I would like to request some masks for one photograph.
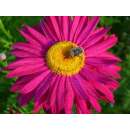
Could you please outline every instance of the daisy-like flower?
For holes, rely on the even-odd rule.
[[[12,46],[12,54],[16,56],[16,61],[12,63],[7,67],[10,71],[7,77],[10,78],[17,77],[16,83],[12,86],[11,91],[20,93],[18,99],[21,105],[26,105],[29,101],[33,99],[34,103],[34,111],[37,112],[42,108],[49,113],[72,113],[73,109],[75,109],[77,113],[91,113],[94,109],[98,112],[101,112],[101,107],[98,101],[102,100],[113,104],[114,100],[113,91],[118,88],[118,83],[116,79],[120,78],[119,72],[121,68],[116,64],[121,60],[115,56],[107,50],[115,45],[117,41],[117,37],[114,35],[108,35],[109,28],[102,27],[98,28],[96,27],[100,19],[99,17],[87,17],[83,16],[67,17],[69,16],[57,17],[53,16],[51,17],[44,17],[44,18],[37,27],[33,28],[26,25],[20,32],[23,37],[28,41],[26,42],[18,42]]]

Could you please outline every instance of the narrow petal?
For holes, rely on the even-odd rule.
[[[29,46],[30,45],[22,44],[15,44],[12,46],[13,50],[19,50],[26,51],[30,53],[35,55],[40,56],[42,55],[42,51],[40,51]]]
[[[106,34],[109,30],[109,28],[102,28],[97,30],[100,30],[95,32],[97,33],[93,33],[95,34],[89,36],[89,37],[82,42],[82,45],[84,45],[85,49],[95,44],[101,40]]]
[[[63,25],[62,23],[63,29],[63,36],[65,41],[68,41],[69,37],[70,25],[70,20],[69,16],[63,16],[63,20],[62,18],[63,22],[62,20]]]
[[[38,102],[42,96],[46,93],[50,86],[50,84],[53,79],[53,77],[54,75],[50,73],[44,80],[44,81],[41,82],[37,89],[35,93],[35,99],[34,97],[35,102]]]
[[[42,34],[33,28],[29,26],[28,27],[26,24],[25,29],[27,29],[28,32],[38,41],[45,46],[47,45],[47,43],[51,40],[48,39]]]
[[[19,58],[33,58],[31,57],[37,58],[42,56],[38,56],[34,54],[30,53],[26,51],[14,50],[10,53],[13,55]]]
[[[57,113],[57,97],[56,96],[57,88],[59,85],[59,84],[61,77],[59,76],[58,75],[57,79],[54,84],[53,88],[51,89],[52,91],[51,90],[50,101],[50,108],[52,113]]]
[[[16,69],[14,68],[18,67],[26,65],[29,65],[40,64],[44,63],[44,60],[41,58],[25,58],[18,60],[8,65],[6,68],[11,69]]]
[[[75,100],[76,104],[76,108],[78,113],[81,114],[90,114],[91,112],[89,108],[88,110],[87,103],[83,98],[77,97],[76,98],[76,102]]]
[[[37,86],[38,88],[38,86],[45,78],[50,72],[49,70],[47,71],[46,71],[41,74],[33,79],[28,83],[24,86],[23,87],[20,91],[20,93],[25,94],[30,92],[36,88]]]
[[[47,17],[43,17],[45,18],[41,21],[41,25],[43,29],[42,30],[44,29],[43,33],[44,32],[47,38],[48,35],[49,37],[50,38],[54,41],[58,41],[58,39],[54,30],[52,23],[50,21],[49,17],[45,16]]]
[[[47,69],[45,65],[44,64],[44,63],[40,64],[34,65],[29,65],[25,67],[26,66],[23,66],[19,67],[14,70],[13,70],[9,73],[8,73],[7,77],[10,78],[22,76],[32,74],[38,72],[42,72]]]
[[[11,46],[15,48],[15,44],[17,46],[24,46],[24,45],[30,48],[33,48],[39,51],[45,50],[40,46],[38,46],[34,43],[22,42],[17,42],[15,43]]]
[[[79,22],[81,18],[80,16],[75,16],[72,23],[70,32],[70,36],[69,40],[72,41],[73,41],[74,36],[76,31],[79,24]]]
[[[58,24],[57,17],[55,16],[51,16],[49,17],[53,25],[53,27],[56,33],[58,39],[61,40],[62,39],[61,36],[60,29]]]
[[[57,108],[58,110],[57,111],[59,112],[64,109],[64,105],[65,93],[65,87],[66,77],[62,77],[59,83],[57,90]]]
[[[36,74],[32,74],[28,76],[25,76],[18,78],[16,82],[14,82],[16,83],[12,85],[11,90],[12,92],[16,92],[20,90],[23,86],[29,82],[34,78],[40,74],[38,73],[34,73]]]
[[[29,100],[30,102],[33,97],[34,93],[34,91],[31,92],[27,94],[22,94],[18,96],[18,100],[21,106],[24,106],[28,104],[29,102]]]
[[[80,35],[77,40],[78,43],[82,43],[84,39],[87,39],[92,32],[96,27],[96,26],[98,23],[100,19],[99,17],[94,17],[89,21],[87,26],[84,30]]]
[[[71,82],[69,78],[66,79],[65,92],[65,102],[64,100],[65,104],[64,102],[65,109],[65,113],[70,114],[72,113],[72,109],[74,100],[74,93],[72,88],[73,88],[71,83],[69,82]]]
[[[87,64],[95,66],[97,65],[98,66],[102,66],[106,65],[106,66],[118,63],[118,60],[116,59],[112,59],[108,57],[88,57],[86,61],[86,65]]]
[[[106,51],[115,45],[117,41],[117,37],[114,35],[113,35],[109,37],[105,40],[104,41],[92,46],[91,47],[86,49],[85,51],[86,51],[88,57],[97,55],[101,53]]]
[[[40,46],[42,45],[31,36],[26,32],[24,30],[20,30],[20,34],[30,43],[37,44],[35,45]]]
[[[109,88],[104,85],[97,82],[93,82],[94,85],[96,89],[102,93],[104,95],[105,95],[106,98],[112,103],[114,103],[114,97],[112,93],[109,89]]]
[[[81,18],[76,31],[74,37],[74,43],[77,43],[77,39],[80,34],[84,29],[84,28],[87,24],[88,20],[88,17],[86,16],[81,16]]]
[[[91,86],[90,86],[89,82],[86,81],[85,83],[85,79],[84,81],[81,76],[79,76],[81,77],[77,76],[74,78],[73,79],[72,83],[76,84],[75,85],[75,88],[78,90],[76,90],[78,94],[79,92],[79,96],[83,97],[85,101],[86,99],[88,101],[92,104],[93,108],[94,108],[99,112],[101,112],[101,107],[98,102],[96,98],[97,98],[94,92],[92,92],[94,88]]]

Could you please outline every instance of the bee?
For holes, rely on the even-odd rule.
[[[75,47],[71,49],[70,50],[70,55],[71,57],[78,56],[83,52],[83,49],[79,47]]]

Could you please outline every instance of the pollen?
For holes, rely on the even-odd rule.
[[[53,45],[49,48],[47,52],[46,57],[47,64],[51,71],[53,71],[55,73],[67,76],[71,76],[76,74],[80,72],[79,71],[83,68],[85,62],[85,58],[84,51],[74,43],[70,42],[69,42],[63,41],[65,42],[59,42]]]

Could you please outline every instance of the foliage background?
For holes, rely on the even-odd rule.
[[[114,105],[101,102],[103,108],[102,109],[102,113],[130,113],[130,17],[110,17],[103,16],[101,19],[99,26],[101,25],[106,26],[112,26],[111,33],[115,33],[118,37],[119,41],[117,45],[111,49],[111,51],[121,58],[123,62],[119,64],[122,66],[122,70],[121,74],[122,78],[120,81],[120,88],[115,92],[115,96],[116,102]],[[32,17],[30,16],[27,17],[23,16],[18,17],[10,16],[1,16],[0,19],[0,53],[4,53],[7,55],[7,59],[3,62],[0,62],[0,67],[1,69],[9,63],[14,60],[14,58],[10,53],[11,46],[14,42],[18,41],[22,41],[24,40],[20,35],[18,31],[25,24],[31,25],[32,26],[38,23],[41,18],[41,16]],[[31,113],[31,111],[33,107],[33,103],[31,102],[25,107],[24,108],[20,107],[17,101],[17,94],[11,93],[9,90],[15,79],[6,79],[5,74],[6,76],[7,71],[4,71],[0,72],[0,113]],[[43,109],[38,113],[44,113]]]

